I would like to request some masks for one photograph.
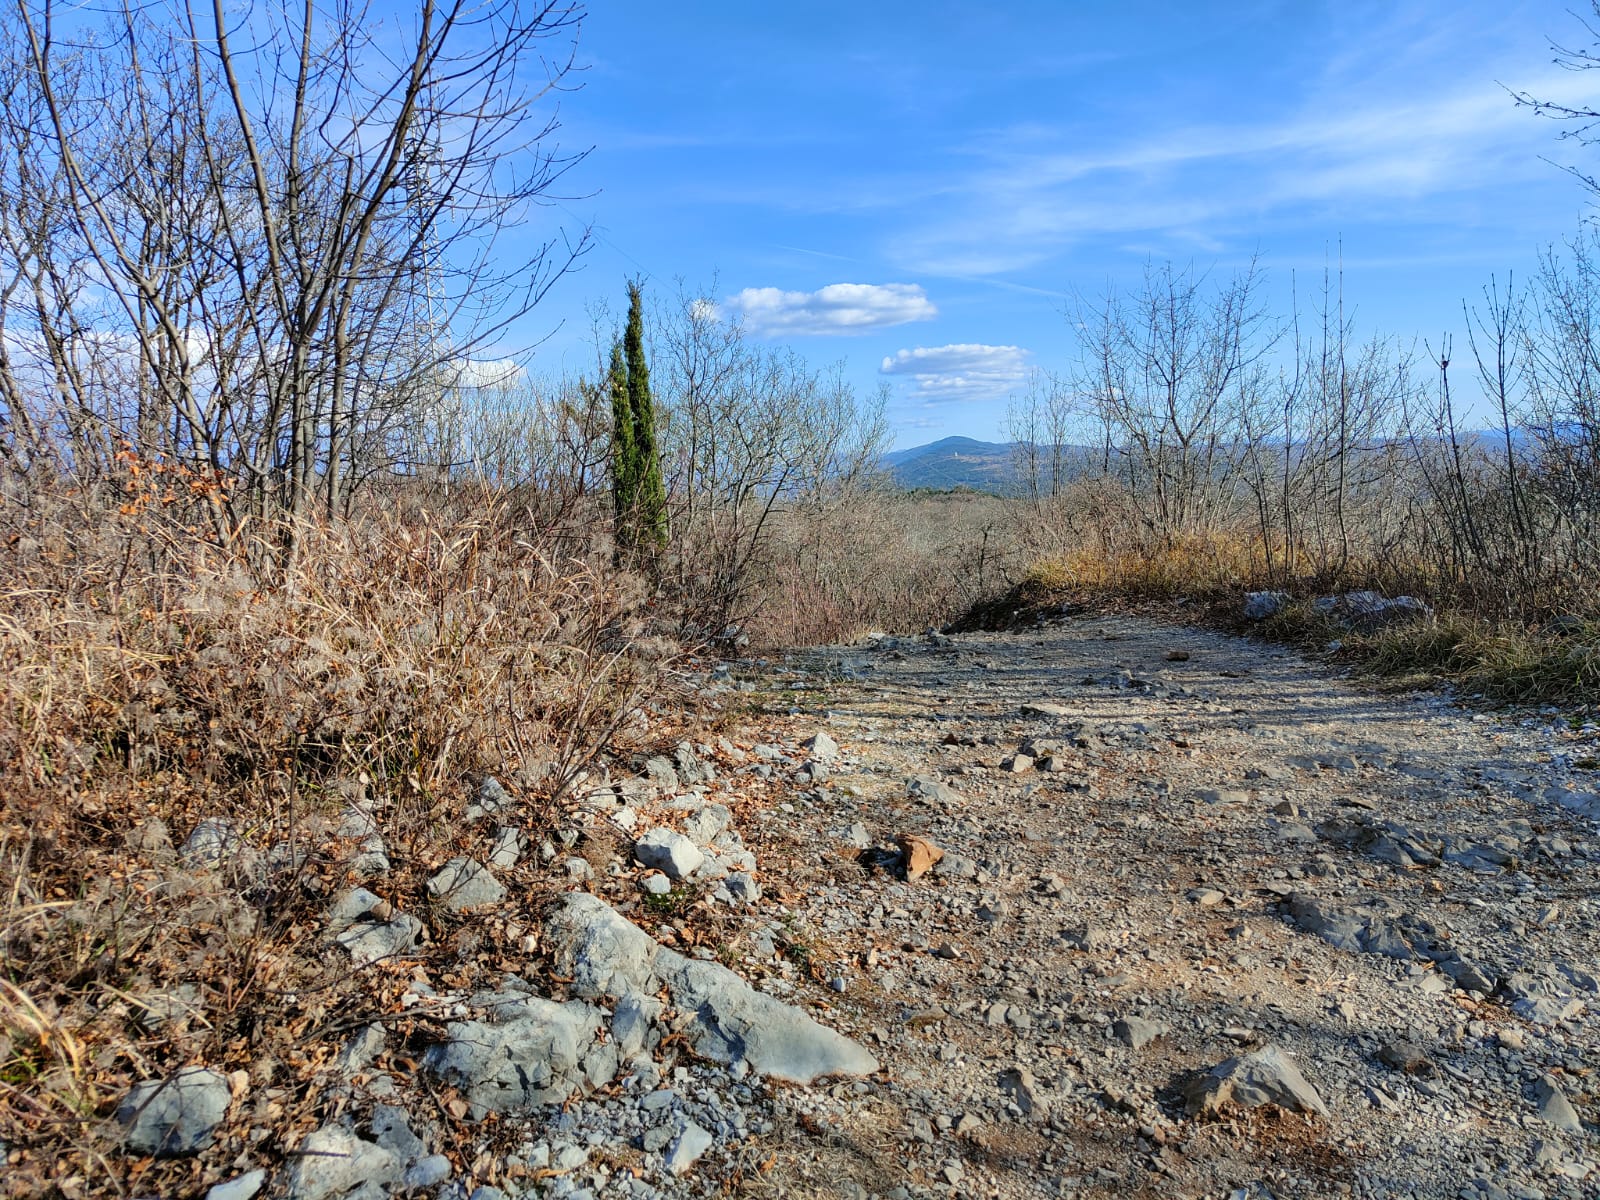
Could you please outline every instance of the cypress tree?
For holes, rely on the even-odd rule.
[[[633,516],[637,498],[638,480],[633,416],[631,410],[626,363],[621,338],[613,341],[608,381],[613,417],[612,469],[615,512],[615,540],[619,550],[633,544]]]
[[[624,340],[628,405],[632,417],[630,457],[634,512],[631,523],[634,540],[659,548],[665,544],[667,535],[665,490],[655,432],[655,418],[643,341],[642,295],[638,281],[628,283],[629,311]]]

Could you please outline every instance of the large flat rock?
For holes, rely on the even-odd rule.
[[[547,942],[555,952],[557,971],[573,980],[573,992],[582,997],[649,995],[665,986],[680,1014],[690,1016],[686,1033],[697,1053],[723,1064],[744,1061],[758,1073],[779,1080],[807,1084],[827,1075],[861,1076],[878,1071],[878,1062],[861,1044],[816,1022],[797,1008],[755,991],[742,978],[719,964],[689,959],[660,945],[601,900],[585,893],[571,893],[547,923]]]

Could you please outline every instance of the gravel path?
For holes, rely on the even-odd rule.
[[[759,682],[790,709],[745,732],[803,759],[802,739],[826,730],[841,752],[798,779],[773,766],[789,797],[747,817],[744,835],[762,863],[763,915],[778,952],[746,956],[739,968],[766,990],[807,1005],[864,1042],[886,1066],[880,1077],[785,1096],[795,1122],[765,1177],[773,1193],[860,1196],[1596,1196],[1597,1167],[1597,872],[1595,731],[1556,718],[1473,714],[1437,696],[1377,696],[1273,646],[1128,617],[1076,617],[1030,633],[899,640],[807,653]],[[1281,1049],[1327,1114],[1237,1105],[1192,1117],[1184,1085],[1226,1059]],[[945,852],[934,871],[908,882],[894,860],[897,835],[919,834]]]

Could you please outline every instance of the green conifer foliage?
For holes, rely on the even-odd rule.
[[[644,346],[642,296],[638,281],[628,282],[629,314],[623,337],[613,345],[608,379],[613,410],[613,483],[616,514],[616,541],[619,552],[634,549],[660,550],[666,543],[668,530],[665,489],[655,431],[655,413]]]
[[[619,548],[630,542],[632,519],[638,485],[636,454],[625,357],[622,341],[618,339],[613,342],[608,382],[613,414],[613,448],[612,464],[616,538]]]

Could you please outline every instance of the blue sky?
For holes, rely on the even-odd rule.
[[[562,145],[594,150],[562,183],[571,197],[542,215],[595,229],[595,247],[534,313],[535,374],[585,370],[593,361],[588,310],[599,299],[616,308],[626,275],[643,274],[651,291],[714,290],[724,311],[741,313],[751,336],[793,346],[818,366],[839,361],[862,394],[887,380],[897,446],[955,434],[999,440],[1007,401],[1029,369],[1066,370],[1075,354],[1066,311],[1073,297],[1137,283],[1152,258],[1228,273],[1258,254],[1278,306],[1286,307],[1292,275],[1303,297],[1342,245],[1346,298],[1361,329],[1419,339],[1462,329],[1461,305],[1495,275],[1529,275],[1541,248],[1575,234],[1590,197],[1551,161],[1583,163],[1583,148],[1557,139],[1558,126],[1514,105],[1505,88],[1593,104],[1600,77],[1553,66],[1550,39],[1585,44],[1584,30],[1563,0],[1177,3],[1004,2],[984,5],[876,0],[787,4],[595,0],[582,27],[580,89],[562,98]]]

